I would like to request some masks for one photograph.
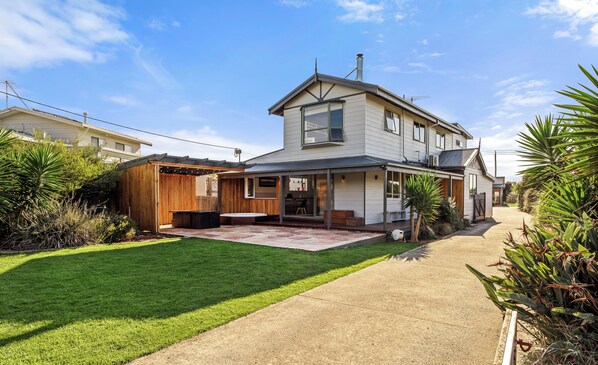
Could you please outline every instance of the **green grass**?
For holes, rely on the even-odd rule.
[[[516,203],[505,203],[510,207],[518,207],[518,204]]]
[[[218,326],[294,295],[361,269],[412,248],[416,244],[378,244],[325,251],[317,253],[200,239],[177,239],[156,242],[87,247],[46,252],[0,255],[0,364],[23,363],[89,363],[100,364],[123,363]]]

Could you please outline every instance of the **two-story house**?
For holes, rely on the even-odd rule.
[[[410,216],[404,205],[403,190],[405,179],[410,175],[428,172],[441,179],[445,197],[454,197],[461,214],[470,219],[474,218],[473,194],[486,192],[487,200],[484,217],[492,216],[492,178],[487,172],[479,149],[467,149],[467,140],[474,137],[458,124],[448,122],[382,87],[362,81],[362,56],[358,55],[357,79],[353,80],[315,73],[270,108],[268,113],[284,117],[284,148],[246,161],[251,166],[242,174],[221,174],[222,212],[259,212],[279,216],[281,224],[287,218],[323,221],[329,227],[334,223],[334,214],[326,215],[328,209],[348,212],[356,218],[342,221],[353,225],[374,224],[406,219]]]
[[[14,131],[17,136],[26,140],[34,140],[34,136],[38,133],[47,138],[64,141],[68,146],[76,142],[81,146],[93,146],[101,148],[101,153],[110,162],[114,161],[119,162],[131,160],[141,156],[141,145],[152,146],[152,143],[131,136],[88,124],[86,120],[80,121],[38,110],[31,110],[14,106],[0,111],[0,128],[6,128]]]

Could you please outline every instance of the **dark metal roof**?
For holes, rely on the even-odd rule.
[[[471,159],[474,154],[477,154],[477,149],[471,148],[473,149],[460,149],[443,151],[439,156],[439,167],[445,169],[465,168],[467,164]]]
[[[388,161],[366,156],[358,156],[354,157],[347,157],[328,159],[309,160],[286,162],[262,163],[257,164],[245,170],[245,173],[263,173],[287,171],[296,171],[317,170],[356,167],[379,166],[385,165]]]
[[[241,162],[231,162],[224,160],[212,160],[205,158],[204,159],[194,158],[187,156],[176,156],[170,155],[166,154],[154,154],[142,157],[119,164],[118,169],[123,170],[133,167],[153,162],[159,164],[163,163],[166,164],[194,165],[199,169],[202,167],[210,167],[209,171],[213,172],[216,170],[226,171],[230,169],[243,169],[249,165]]]
[[[425,119],[434,123],[438,123],[443,127],[451,131],[465,135],[469,139],[474,138],[463,127],[446,121],[411,102],[378,85],[361,82],[318,73],[310,77],[284,97],[268,109],[269,113],[282,116],[284,111],[284,106],[295,97],[311,85],[319,81],[327,82],[360,90],[379,97],[393,104]]]
[[[439,173],[461,175],[457,173],[429,168],[419,165],[410,164],[398,161],[388,160],[370,156],[354,156],[352,157],[346,157],[286,162],[262,163],[256,164],[245,169],[243,175],[252,174],[284,173],[295,172],[299,173],[307,171],[320,171],[330,169],[334,170],[364,168],[379,168],[381,169],[390,166],[401,168],[413,169],[421,171],[428,171],[434,173]]]

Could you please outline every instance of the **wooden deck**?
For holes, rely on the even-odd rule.
[[[294,218],[284,218],[282,224],[280,224],[278,216],[270,216],[265,219],[259,220],[254,224],[261,225],[282,226],[312,228],[326,228],[326,224],[321,220],[316,220],[313,218],[304,219]],[[376,233],[385,232],[383,223],[377,224],[370,224],[359,226],[332,225],[331,228],[336,229],[354,231],[369,232]],[[387,222],[386,232],[389,232],[395,229],[399,229],[410,233],[410,222],[408,221]]]

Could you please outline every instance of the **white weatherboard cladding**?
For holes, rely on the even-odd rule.
[[[366,203],[365,224],[372,224],[382,222],[383,202],[383,184],[384,182],[383,171],[368,171],[366,174]]]
[[[334,209],[339,210],[353,210],[356,217],[364,217],[364,172],[359,172],[357,173],[334,174]],[[345,181],[342,180],[342,176],[345,176]]]
[[[485,216],[488,218],[492,217],[493,213],[492,208],[492,180],[483,174],[480,164],[477,158],[476,158],[473,163],[466,167],[464,173],[464,192],[465,196],[464,201],[464,218],[471,220],[473,219],[473,198],[469,194],[470,187],[469,174],[477,174],[477,193],[486,193],[486,207]]]
[[[131,141],[112,134],[87,128],[85,124],[81,125],[74,125],[67,123],[62,123],[58,121],[34,115],[23,113],[18,113],[5,118],[0,119],[0,127],[11,129],[20,132],[25,132],[31,134],[38,132],[45,133],[45,135],[54,140],[62,140],[68,144],[72,144],[76,142],[81,146],[86,146],[91,145],[91,137],[99,137],[106,141],[103,152],[106,156],[127,159],[135,158],[128,154],[121,154],[120,151],[111,151],[106,149],[116,150],[116,143],[120,143],[132,146],[134,154],[140,154],[140,143],[135,143]]]
[[[53,120],[23,113],[19,113],[0,119],[0,127],[11,129],[21,132],[32,134],[36,131],[44,132],[53,139],[59,139],[63,140],[67,143],[72,143],[78,138],[79,134],[78,128],[74,126],[65,123],[61,123]]]
[[[355,156],[361,156],[365,154],[365,130],[363,121],[365,113],[365,94],[360,94],[344,98],[345,102],[343,106],[343,129],[344,141],[339,145],[302,148],[302,131],[301,108],[297,107],[284,110],[284,149],[280,151],[251,160],[251,163],[283,162]],[[312,96],[310,102],[315,102]],[[337,86],[332,91],[336,91]],[[304,92],[301,96],[308,93]]]

